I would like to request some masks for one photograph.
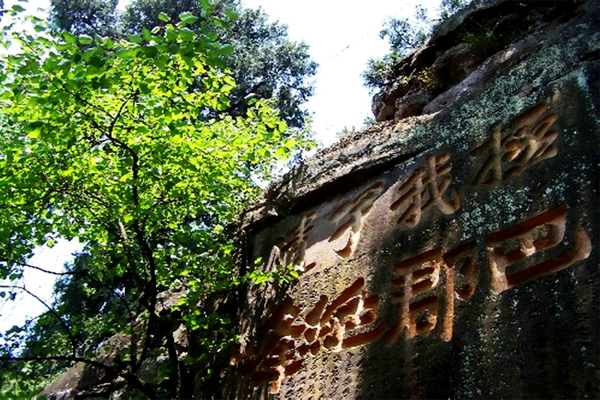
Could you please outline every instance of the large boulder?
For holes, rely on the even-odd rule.
[[[275,183],[242,217],[240,232],[248,267],[259,257],[265,270],[278,270],[291,265],[300,276],[293,284],[249,289],[242,293],[238,316],[240,339],[232,351],[230,365],[219,367],[211,388],[199,387],[197,397],[366,398],[600,398],[600,375],[599,166],[599,4],[574,2],[570,13],[557,13],[549,2],[522,2],[532,14],[550,16],[475,67],[466,48],[445,42],[453,54],[439,52],[451,65],[455,56],[456,76],[467,75],[452,93],[429,102],[429,114],[380,123],[323,151]],[[507,7],[521,11],[520,5],[489,2],[486,13],[502,12],[506,22],[511,19]],[[428,60],[426,69],[436,65],[436,60]]]

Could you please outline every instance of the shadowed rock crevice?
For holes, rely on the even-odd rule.
[[[438,26],[431,37],[422,48],[394,65],[395,82],[376,94],[373,100],[373,112],[378,122],[437,112],[449,104],[457,101],[466,94],[471,94],[481,90],[484,82],[493,78],[531,52],[542,43],[561,31],[566,23],[584,12],[584,1],[566,1],[560,2],[548,1],[522,2],[496,0],[477,2]]]

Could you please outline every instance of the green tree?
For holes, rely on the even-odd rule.
[[[126,380],[130,386],[149,397],[178,397],[190,391],[185,386],[186,365],[179,361],[172,334],[178,325],[173,313],[160,308],[159,294],[183,285],[189,296],[179,301],[191,329],[197,328],[202,318],[226,323],[226,317],[205,314],[196,306],[214,292],[232,287],[241,281],[232,256],[233,242],[226,228],[260,190],[255,182],[269,179],[277,163],[313,143],[303,131],[289,131],[270,101],[258,100],[249,105],[245,117],[226,114],[235,84],[222,59],[234,50],[233,46],[219,43],[209,27],[229,22],[205,9],[203,21],[188,11],[171,20],[164,12],[158,17],[167,24],[120,39],[94,35],[51,32],[43,21],[30,17],[34,29],[22,31],[18,6],[11,11],[14,19],[2,32],[2,46],[13,44],[13,52],[0,58],[0,278],[12,281],[0,287],[1,296],[20,291],[35,297],[21,282],[24,269],[33,267],[27,261],[35,247],[52,245],[57,238],[78,238],[84,245],[83,254],[58,283],[74,304],[86,306],[74,315],[64,296],[43,314],[33,329],[8,332],[0,356],[2,363],[38,360],[87,363]],[[164,380],[156,384],[142,380],[137,373],[144,362],[163,350],[167,360]],[[126,336],[125,344],[109,364],[98,357],[99,341],[118,331]],[[30,340],[27,350],[13,345],[27,337],[47,340]],[[107,309],[102,298],[116,298]],[[72,287],[73,278],[87,284]],[[222,338],[212,346],[216,349],[227,340]]]
[[[199,33],[200,25],[204,24],[219,42],[231,44],[235,50],[223,57],[237,84],[230,92],[230,103],[226,109],[215,111],[235,116],[244,116],[253,99],[275,99],[275,105],[280,111],[280,117],[285,120],[290,128],[305,128],[307,112],[301,107],[313,93],[312,83],[308,81],[315,74],[317,65],[309,57],[307,44],[289,41],[286,26],[276,23],[269,23],[267,16],[262,10],[253,10],[242,7],[239,0],[147,0],[134,0],[121,15],[116,9],[116,0],[52,0],[51,20],[60,27],[75,33],[93,33],[117,35],[138,34],[144,29],[152,29],[157,26],[163,26],[167,23],[158,18],[159,13],[164,13],[172,20],[185,11],[201,17],[197,22],[187,27]],[[217,19],[204,17],[208,9]]]
[[[76,1],[66,0],[52,0],[51,5],[50,18],[61,28],[69,31],[75,34],[86,34],[90,35],[94,34],[105,35],[117,35],[119,31],[118,26],[118,13],[116,9],[119,0],[80,0]]]

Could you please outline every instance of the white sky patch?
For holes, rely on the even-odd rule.
[[[22,325],[26,320],[37,316],[47,311],[44,305],[23,291],[15,290],[17,296],[14,301],[0,300],[0,333],[16,325]],[[73,261],[73,253],[81,250],[82,246],[77,239],[69,241],[59,239],[53,248],[38,248],[32,258],[28,260],[28,264],[53,272],[63,272],[65,263]],[[9,285],[24,286],[29,291],[33,293],[49,305],[52,303],[52,293],[56,275],[49,274],[32,268],[24,268],[24,280],[14,282],[6,281],[0,281],[1,285]]]
[[[412,16],[416,5],[420,4],[433,11],[440,4],[439,0],[418,1],[414,0],[372,0],[368,2],[340,0],[310,0],[298,1],[266,0],[243,0],[243,5],[252,8],[262,7],[272,22],[276,20],[287,25],[290,38],[295,41],[303,41],[310,46],[309,53],[319,65],[315,79],[315,93],[305,107],[314,114],[312,129],[317,139],[326,147],[336,141],[336,135],[345,127],[359,129],[367,117],[372,117],[371,106],[372,95],[363,84],[362,74],[370,58],[380,58],[389,51],[388,42],[379,37],[379,33],[385,20],[393,16],[403,18]]]

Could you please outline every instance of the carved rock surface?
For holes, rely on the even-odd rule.
[[[198,396],[308,398],[599,398],[600,338],[599,203],[599,116],[598,3],[578,3],[579,12],[518,39],[477,66],[451,93],[430,101],[431,114],[378,124],[319,153],[274,184],[243,217],[240,233],[244,238],[246,260],[262,257],[264,270],[293,265],[301,276],[292,284],[243,292],[238,317],[242,338],[233,351],[231,365],[222,367],[212,389],[199,388]],[[465,46],[453,54],[469,55]]]

